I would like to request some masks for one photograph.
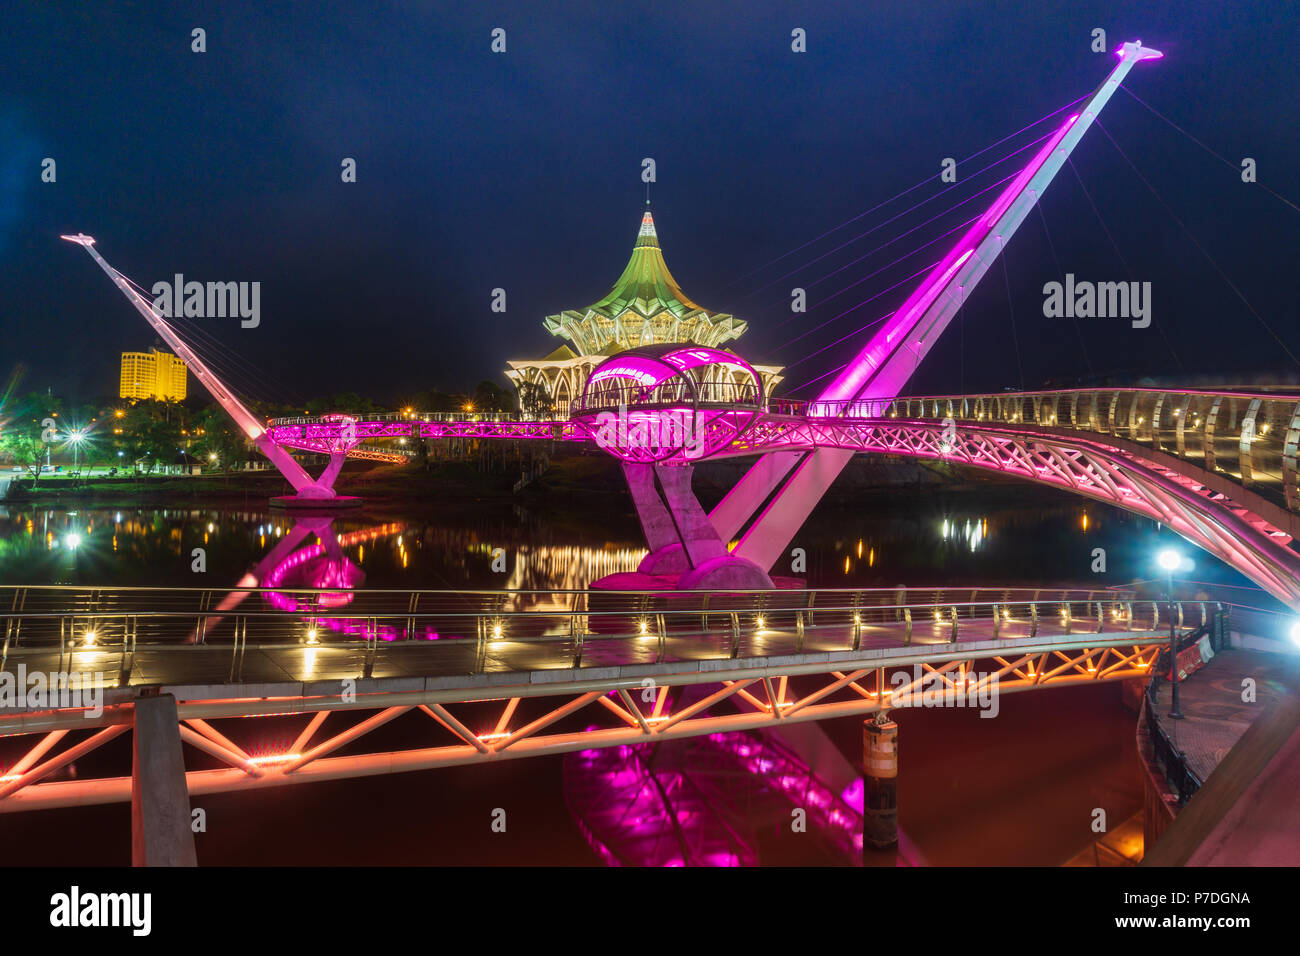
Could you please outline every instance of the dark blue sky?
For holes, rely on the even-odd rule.
[[[262,282],[261,327],[242,331],[235,320],[205,319],[205,329],[263,373],[236,384],[282,401],[349,389],[388,399],[500,377],[507,358],[541,357],[557,344],[540,326],[544,315],[598,300],[627,261],[644,199],[640,159],[656,158],[653,209],[669,266],[692,299],[751,321],[738,349],[756,362],[788,363],[886,313],[902,295],[885,296],[789,348],[782,343],[907,274],[884,275],[831,302],[829,295],[877,266],[851,266],[812,287],[812,282],[894,234],[887,228],[793,277],[754,291],[838,243],[817,244],[739,283],[739,277],[929,176],[935,184],[831,237],[842,242],[937,190],[941,158],[967,156],[1093,90],[1115,63],[1089,50],[1091,29],[1105,27],[1111,47],[1137,36],[1167,57],[1138,67],[1126,82],[1137,95],[1231,161],[1255,157],[1260,182],[1299,203],[1300,10],[1295,3],[1065,3],[1041,2],[382,4],[5,4],[0,32],[0,183],[0,298],[4,306],[0,366],[26,365],[24,388],[77,388],[84,397],[115,390],[119,350],[147,348],[153,334],[81,251],[57,240],[59,232],[90,232],[109,261],[145,286],[180,271],[190,278]],[[1073,159],[1119,250],[1117,254],[1068,167],[1043,199],[1052,248],[1035,216],[1008,247],[1006,279],[995,267],[914,381],[914,391],[993,389],[1104,374],[1226,381],[1295,380],[1300,369],[1248,311],[1097,128]],[[1300,261],[1300,215],[1119,93],[1101,118],[1109,132],[1288,348],[1300,355],[1296,276]],[[1042,284],[1059,276],[1050,252],[1082,279],[1152,281],[1155,328],[1137,331],[1121,320],[1082,320],[1080,330],[1042,316]],[[846,359],[845,346],[795,368],[792,383]],[[814,287],[809,314],[790,321],[789,288]],[[357,158],[358,183],[340,183],[341,158]],[[489,52],[491,28],[507,30],[508,53]],[[207,29],[207,53],[190,52],[190,29]],[[507,314],[489,310],[494,286],[508,290]],[[807,30],[808,53],[790,52],[792,28]],[[57,184],[40,182],[40,161],[57,160]],[[870,262],[882,265],[919,237]]]

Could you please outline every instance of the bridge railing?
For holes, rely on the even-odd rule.
[[[808,401],[780,398],[774,398],[768,401],[766,409],[769,414],[776,415],[815,418],[834,418],[877,419],[889,417],[892,404],[891,400],[836,400]]]
[[[756,384],[712,381],[695,382],[680,378],[675,378],[647,387],[622,383],[615,380],[600,383],[574,400],[571,409],[573,415],[603,410],[676,407],[695,408],[702,406],[760,408],[762,388]]]
[[[221,678],[226,672],[211,663],[229,661],[229,679],[236,679],[249,652],[300,653],[303,648],[349,651],[345,660],[358,662],[358,672],[369,677],[377,659],[424,653],[459,655],[455,671],[532,670],[588,664],[764,657],[819,651],[946,643],[975,639],[1057,639],[1071,635],[1133,633],[1146,642],[1160,629],[1164,606],[1111,591],[1072,589],[966,589],[782,590],[723,593],[559,591],[353,591],[333,589],[242,589],[230,590],[143,588],[11,587],[0,590],[0,671],[20,664],[84,670],[96,662],[129,676],[136,653],[164,654],[167,662],[147,669],[170,683]],[[1202,620],[1207,612],[1200,601],[1180,604],[1179,615]]]
[[[1159,653],[1144,692],[1143,711],[1144,724],[1156,763],[1163,772],[1168,785],[1177,798],[1179,808],[1183,806],[1203,784],[1172,736],[1166,730],[1159,711],[1159,691],[1161,686],[1169,681],[1171,656],[1167,645]],[[1229,610],[1218,606],[1208,622],[1179,637],[1177,645],[1180,652],[1196,643],[1204,636],[1210,636],[1212,649],[1217,651],[1226,646]]]
[[[453,412],[395,412],[359,413],[353,417],[358,421],[379,422],[459,422],[466,421],[505,422],[522,420],[519,413],[507,412],[477,412],[470,410]],[[268,426],[273,427],[287,425],[321,424],[331,420],[332,416],[326,415],[311,415],[268,419]]]
[[[897,418],[965,421],[992,425],[1001,424],[1072,430],[1125,439],[1225,476],[1294,512],[1300,512],[1300,484],[1297,480],[1297,449],[1300,444],[1300,395],[1276,390],[1187,390],[1133,388],[1125,389],[1084,389],[958,396],[901,397],[891,402],[886,415]]]

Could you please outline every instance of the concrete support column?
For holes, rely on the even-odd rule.
[[[880,849],[896,846],[898,842],[897,807],[897,723],[887,720],[882,723],[869,718],[863,724],[864,826],[864,847]]]
[[[676,574],[678,587],[684,589],[748,589],[773,587],[771,577],[753,563],[733,557],[694,494],[692,487],[693,466],[687,465],[657,465],[624,463],[623,468],[650,551],[637,568],[642,574]]]
[[[672,519],[655,486],[655,469],[653,465],[628,462],[624,461],[622,467],[649,550],[654,553],[679,542],[678,536]]]
[[[644,574],[679,574],[690,569],[686,554],[680,542],[674,522],[658,491],[655,478],[655,467],[650,464],[623,462],[622,467],[647,544],[649,552],[637,569]]]
[[[316,481],[316,485],[333,493],[333,487],[340,471],[346,460],[346,450],[337,450],[330,453],[328,464]]]
[[[132,796],[132,861],[134,866],[197,866],[191,822],[191,814],[182,753],[176,702],[171,695],[138,698],[134,705]]]
[[[687,554],[690,565],[696,569],[706,561],[728,555],[727,551],[712,523],[695,496],[692,487],[693,465],[661,465],[655,467],[655,472],[678,536]]]

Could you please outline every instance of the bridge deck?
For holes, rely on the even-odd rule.
[[[730,630],[669,634],[661,644],[656,636],[586,635],[581,648],[568,636],[490,640],[482,652],[476,639],[383,642],[370,652],[363,641],[317,647],[298,644],[249,645],[237,654],[232,644],[143,647],[126,657],[130,669],[126,681],[119,680],[124,659],[122,650],[79,649],[70,655],[50,646],[11,649],[5,670],[79,673],[91,679],[91,686],[191,685],[307,683],[359,678],[466,677],[477,674],[517,674],[525,684],[534,672],[563,671],[576,680],[612,668],[658,664],[654,671],[671,674],[682,663],[744,661],[751,666],[764,660],[802,658],[810,662],[826,654],[855,658],[851,625],[807,629],[801,640],[794,630],[766,629],[742,634],[734,650]],[[1055,622],[1040,622],[1034,636],[1029,621],[1001,623],[995,638],[992,620],[962,621],[954,643],[949,622],[916,625],[908,644],[904,623],[862,625],[858,651],[959,651],[1014,652],[1018,645],[1076,647],[1148,643],[1162,638],[1162,632],[1147,629],[1094,631],[1082,629],[1077,621],[1071,631]]]
[[[1166,716],[1171,709],[1172,689],[1167,681],[1160,681],[1156,691],[1158,720],[1199,780],[1205,781],[1263,711],[1276,705],[1291,687],[1300,687],[1300,660],[1275,654],[1237,649],[1219,653],[1194,675],[1180,684],[1180,709],[1185,719],[1173,720]],[[1242,680],[1247,677],[1254,681],[1257,698],[1253,703],[1242,703]]]

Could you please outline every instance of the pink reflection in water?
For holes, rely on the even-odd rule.
[[[743,821],[749,819],[788,818],[789,808],[800,807],[807,811],[809,828],[846,860],[858,863],[862,844],[861,783],[857,783],[856,806],[852,787],[836,796],[798,757],[772,741],[742,733],[714,733],[698,740],[581,751],[565,760],[565,793],[571,812],[588,843],[607,865],[664,866],[754,866],[760,862],[755,839]],[[746,775],[737,787],[737,770]]]

